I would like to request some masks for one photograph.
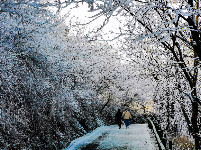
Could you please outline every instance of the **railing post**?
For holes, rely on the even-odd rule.
[[[158,134],[161,140],[163,137],[163,131],[162,130],[158,130]]]
[[[172,150],[172,141],[169,141],[169,150]]]
[[[165,133],[164,135],[163,133],[162,142],[166,149],[167,149],[167,137]]]
[[[162,139],[162,142],[165,148],[167,148],[167,144],[166,146],[167,142],[167,140],[164,136]]]
[[[152,120],[148,118],[148,119],[150,122],[153,128],[153,131],[156,137],[156,139],[161,150],[166,150],[165,146],[163,144],[162,140],[163,133],[163,131],[162,130],[158,130],[160,131],[158,132],[156,129],[156,128],[160,129],[160,128],[160,126],[156,123],[157,121],[156,120],[152,121]],[[162,134],[160,137],[159,134],[159,133],[160,132],[160,134]]]

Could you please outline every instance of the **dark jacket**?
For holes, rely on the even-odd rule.
[[[116,121],[121,120],[122,116],[122,114],[119,110],[116,114],[115,119],[118,120]]]

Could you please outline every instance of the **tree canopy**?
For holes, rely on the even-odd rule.
[[[1,131],[0,144],[1,148],[49,148],[53,149],[66,147],[72,140],[89,132],[101,125],[114,123],[113,117],[117,108],[130,108],[136,117],[138,109],[149,110],[153,102],[156,115],[162,120],[162,127],[170,133],[176,126],[180,130],[185,129],[185,134],[191,133],[195,141],[195,149],[200,148],[200,104],[201,84],[200,80],[201,38],[200,8],[199,1],[127,1],[112,0],[106,1],[53,1],[11,0],[7,1],[1,0],[0,5],[0,39],[1,43],[0,50],[0,60],[1,64],[0,77],[0,97],[1,101],[0,108],[0,127]],[[61,17],[60,12],[72,5],[76,8],[86,2],[89,6],[89,10],[93,14],[89,23],[101,18],[103,21],[91,30],[87,29],[88,22],[83,28],[78,21],[73,22],[70,18],[70,10]],[[103,33],[103,29],[108,25],[113,18],[117,19],[120,23],[118,28],[111,28],[107,33]],[[110,45],[111,39],[106,40],[102,34],[108,34],[116,45]]]

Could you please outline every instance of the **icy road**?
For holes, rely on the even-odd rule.
[[[153,134],[152,133],[147,124],[131,124],[127,130],[124,125],[120,130],[117,125],[107,126],[100,127],[90,133],[71,142],[70,146],[66,149],[64,150],[157,150],[159,149]]]

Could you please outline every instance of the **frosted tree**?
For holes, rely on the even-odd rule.
[[[46,8],[52,4],[44,4],[33,1],[11,1],[1,3],[2,7],[0,17],[2,21],[1,32],[1,73],[0,71],[1,87],[0,95],[1,101],[1,126],[2,130],[1,143],[2,148],[48,148],[53,149],[56,147],[62,148],[69,144],[72,140],[87,133],[103,123],[101,116],[98,111],[105,104],[98,100],[99,92],[103,90],[108,91],[109,87],[100,86],[100,91],[98,88],[99,83],[104,78],[111,81],[115,79],[116,72],[118,72],[118,80],[123,80],[120,78],[126,78],[118,70],[120,64],[115,51],[106,43],[94,42],[89,43],[87,39],[80,34],[72,34],[68,25],[64,24],[62,18],[53,13]],[[118,82],[109,86],[119,86]],[[112,109],[106,109],[106,114]]]
[[[119,54],[106,44],[94,43],[90,43],[84,38],[78,35],[82,34],[73,35],[69,34],[70,25],[65,26],[62,22],[64,19],[56,14],[62,9],[73,3],[80,3],[75,1],[14,1],[10,1],[1,1],[0,18],[2,20],[0,29],[1,33],[1,74],[0,78],[1,90],[1,118],[3,133],[1,139],[1,143],[4,147],[13,145],[12,141],[25,141],[25,147],[37,148],[37,144],[44,148],[54,148],[54,145],[60,147],[64,146],[61,141],[68,143],[75,138],[84,134],[100,124],[97,108],[101,105],[104,111],[107,103],[98,101],[98,96],[103,92],[109,91],[111,95],[116,95],[120,91],[125,91],[122,93],[130,93],[143,95],[141,83],[145,79],[150,77],[155,80],[165,82],[170,86],[174,86],[175,96],[177,105],[171,109],[181,109],[187,125],[188,129],[195,139],[195,145],[197,150],[199,147],[199,126],[198,126],[200,111],[200,85],[199,81],[200,75],[198,71],[200,67],[200,28],[199,3],[194,1],[178,1],[176,5],[170,1],[159,2],[155,1],[87,1],[92,11],[98,10],[98,14],[93,17],[98,18],[102,15],[106,19],[93,34],[99,35],[101,30],[110,20],[113,16],[123,18],[123,23],[116,38],[121,37],[126,38],[127,42],[123,43],[128,45],[120,50],[130,59],[123,66],[120,62]],[[170,89],[160,84],[159,89],[167,89],[160,91],[161,96],[168,93]],[[166,106],[171,105],[168,98],[161,101]],[[167,112],[166,108],[162,107],[159,101],[159,106],[162,111]],[[169,68],[165,65],[166,63],[175,64]],[[170,78],[171,74],[174,74],[174,79],[169,80],[164,78]],[[90,41],[97,39],[98,36],[94,36]],[[22,133],[21,125],[26,129]],[[147,86],[147,92],[152,88]],[[149,80],[147,80],[149,84],[154,84]],[[57,9],[54,13],[49,11]],[[132,44],[139,41],[143,43]],[[15,138],[20,136],[20,140]]]
[[[104,58],[100,59],[96,59],[96,63],[91,55],[93,49],[107,48],[107,45],[99,45],[99,48],[95,45],[90,44],[85,39],[71,35],[67,35],[68,28],[62,22],[61,18],[46,8],[52,4],[45,4],[34,1],[1,1],[1,10],[0,14],[1,22],[1,56],[1,65],[0,80],[1,87],[0,93],[1,103],[0,107],[1,115],[1,130],[2,128],[1,145],[4,148],[22,148],[26,147],[31,148],[45,148],[64,147],[61,142],[68,143],[77,137],[82,135],[100,125],[96,120],[100,120],[96,111],[97,97],[91,79],[94,76],[94,82],[96,77],[92,73],[94,65],[99,62],[105,63]]]
[[[199,135],[200,130],[198,125],[200,121],[199,116],[200,116],[200,112],[199,108],[201,103],[200,100],[200,85],[199,80],[200,76],[199,72],[201,55],[200,36],[201,38],[200,25],[200,13],[199,1],[195,1],[191,0],[187,1],[120,1],[116,0],[114,1],[91,1],[91,8],[98,12],[93,19],[99,18],[101,16],[105,17],[105,19],[98,29],[101,30],[109,22],[112,17],[120,18],[124,17],[125,19],[121,22],[123,27],[119,28],[119,35],[115,38],[121,37],[125,37],[133,42],[138,42],[144,40],[148,38],[151,39],[152,44],[161,47],[155,48],[156,55],[161,53],[165,55],[168,53],[169,61],[174,63],[180,71],[183,79],[186,83],[188,91],[182,89],[179,83],[177,89],[182,96],[189,98],[190,102],[186,108],[182,106],[182,102],[178,98],[181,109],[189,130],[191,134],[195,140],[195,147],[197,150],[200,146],[199,145],[200,136]],[[177,74],[175,77],[178,83],[182,81],[179,81]],[[188,115],[186,109],[190,110],[190,115]],[[142,48],[137,46],[134,48]]]

